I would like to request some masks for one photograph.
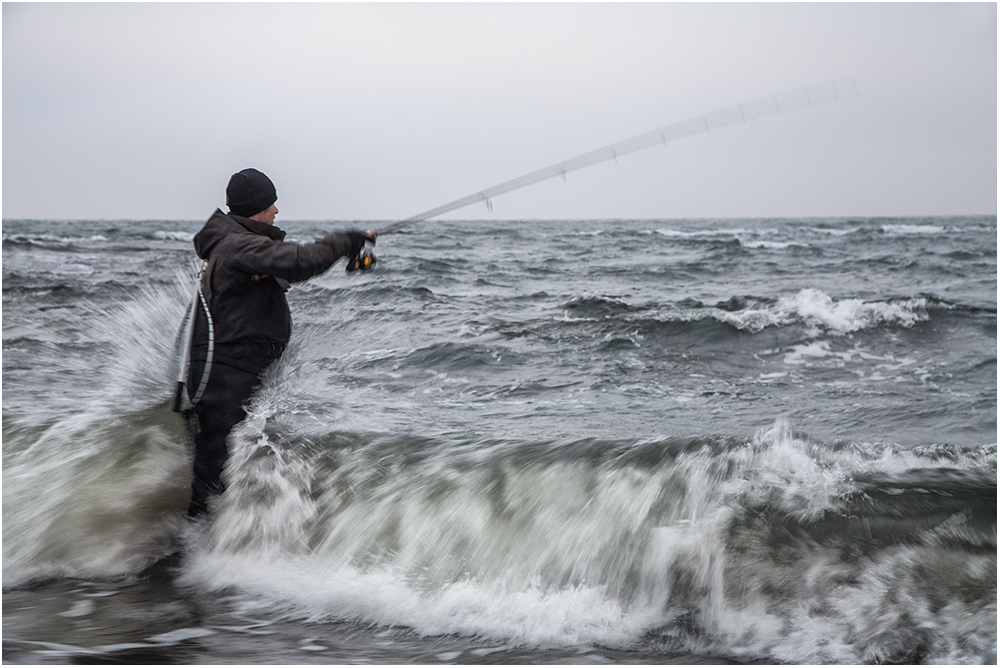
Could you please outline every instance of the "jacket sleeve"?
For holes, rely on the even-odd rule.
[[[336,260],[350,252],[351,244],[347,236],[339,232],[335,232],[314,243],[301,245],[295,243],[279,241],[257,236],[242,238],[238,247],[233,249],[231,259],[232,267],[250,274],[264,274],[284,279],[293,282],[300,282],[324,272],[332,266]]]

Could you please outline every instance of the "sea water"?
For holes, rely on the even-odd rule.
[[[205,523],[186,521],[192,450],[183,417],[171,412],[178,328],[194,287],[196,221],[3,221],[3,662],[378,663],[883,662],[996,663],[996,217],[988,217],[424,222],[378,239],[376,270],[346,276],[341,266],[289,290],[294,336],[231,436],[226,491]],[[307,243],[332,230],[373,224],[278,221],[292,240]]]

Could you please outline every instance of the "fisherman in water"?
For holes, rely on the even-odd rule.
[[[260,384],[263,372],[281,356],[290,339],[291,317],[285,294],[291,283],[302,281],[327,271],[341,256],[356,257],[367,241],[375,242],[375,230],[366,234],[358,231],[334,232],[312,244],[302,245],[283,241],[286,233],[273,225],[277,212],[275,186],[265,174],[251,167],[232,175],[226,190],[228,215],[217,209],[194,238],[195,250],[204,262],[189,354],[190,364],[185,391],[195,447],[193,485],[188,515],[194,518],[206,512],[209,497],[225,492],[221,474],[228,457],[227,437],[233,427],[247,416],[243,408]]]

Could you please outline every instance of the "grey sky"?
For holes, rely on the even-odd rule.
[[[280,219],[396,220],[609,143],[715,109],[803,85],[854,76],[862,99],[775,116],[656,148],[499,197],[492,214],[479,204],[445,217],[500,219],[761,216],[995,214],[997,197],[997,4],[37,4],[3,4],[3,218],[205,219],[223,200],[228,175],[250,165],[267,172],[277,184]]]

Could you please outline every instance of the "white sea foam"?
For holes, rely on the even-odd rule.
[[[855,298],[836,300],[819,290],[808,288],[800,291],[793,296],[780,298],[776,304],[756,306],[736,311],[730,311],[716,308],[683,310],[681,317],[686,320],[696,320],[708,315],[742,330],[753,332],[758,332],[769,326],[784,326],[795,323],[802,323],[834,333],[845,334],[886,324],[910,327],[917,323],[929,319],[926,310],[927,302],[925,298],[869,302]]]
[[[49,234],[4,234],[2,238],[5,241],[10,241],[16,243],[25,243],[33,245],[70,245],[89,242],[104,242],[109,241],[107,237],[99,234],[88,236],[64,236]]]
[[[770,326],[778,326],[790,324],[793,320],[767,307],[761,308],[750,308],[735,312],[714,308],[705,311],[693,310],[686,312],[684,316],[686,320],[699,320],[706,314],[720,321],[728,324],[738,329],[756,333]]]
[[[830,341],[820,340],[794,346],[785,354],[784,361],[785,365],[810,365],[816,360],[827,358],[834,358],[839,361],[841,367],[846,363],[852,361],[855,356],[855,351],[845,351],[839,352],[830,350]]]
[[[270,408],[265,397],[239,436],[236,454],[242,474],[222,499],[217,520],[195,541],[181,581],[199,589],[236,591],[246,611],[277,610],[295,618],[352,621],[406,627],[423,635],[470,635],[512,645],[539,647],[590,644],[629,647],[681,616],[697,622],[699,633],[679,640],[690,651],[725,651],[728,656],[773,656],[789,662],[857,662],[890,659],[898,655],[886,635],[901,632],[897,616],[903,610],[926,623],[948,624],[953,637],[967,639],[991,612],[930,614],[922,605],[919,585],[900,578],[929,557],[926,549],[910,551],[908,566],[897,569],[898,551],[873,555],[874,562],[841,562],[836,551],[789,544],[785,560],[772,561],[753,522],[738,519],[745,509],[763,508],[809,525],[839,508],[854,488],[851,479],[856,470],[897,471],[940,463],[917,454],[832,449],[802,440],[782,420],[727,453],[692,452],[651,467],[570,460],[545,464],[492,459],[499,451],[475,451],[476,466],[465,465],[459,452],[380,471],[364,451],[340,451],[335,469],[270,443],[264,427]],[[899,586],[915,600],[880,605]],[[747,543],[730,553],[735,531],[750,532]],[[967,631],[956,625],[968,613],[978,615]],[[861,640],[853,629],[858,623],[866,629]]]
[[[711,230],[684,231],[666,228],[655,229],[656,234],[669,238],[692,239],[723,239],[728,238],[739,241],[741,246],[747,248],[777,250],[783,250],[793,247],[805,247],[802,243],[788,241],[768,239],[770,237],[780,236],[781,232],[776,229],[768,228],[756,229],[738,228]]]
[[[899,236],[916,235],[939,235],[948,232],[947,228],[937,225],[890,224],[888,225],[883,225],[881,229],[887,235]]]
[[[817,324],[827,329],[842,333],[849,333],[885,323],[897,324],[907,328],[927,318],[926,309],[926,299],[920,298],[888,302],[868,302],[858,299],[845,299],[837,301],[820,291],[813,289],[804,289],[789,299],[780,300],[777,307],[778,312],[792,314],[810,324]]]
[[[736,238],[747,233],[746,229],[742,228],[707,230],[684,231],[667,228],[657,228],[654,233],[671,238],[706,238],[727,237]]]
[[[191,241],[196,233],[187,231],[170,231],[158,230],[153,233],[153,236],[157,239],[163,240],[186,241]]]
[[[775,250],[785,250],[792,247],[806,247],[802,244],[791,242],[785,242],[758,240],[748,240],[740,239],[741,246],[748,248]]]
[[[671,589],[669,571],[700,557],[688,553],[699,543],[692,539],[686,548],[674,547],[668,560],[664,543],[646,558],[644,543],[650,534],[649,513],[666,513],[677,521],[694,518],[709,503],[710,484],[695,485],[695,493],[658,502],[665,484],[676,485],[680,471],[623,471],[612,465],[595,468],[583,460],[524,467],[505,464],[455,468],[456,452],[413,464],[385,477],[370,465],[366,451],[342,452],[334,469],[272,447],[257,413],[241,429],[235,460],[241,471],[218,507],[219,517],[197,544],[183,580],[199,587],[236,587],[256,601],[314,619],[345,619],[388,625],[403,625],[425,635],[464,633],[528,646],[598,644],[625,646],[666,619],[664,605]],[[633,563],[639,565],[643,585],[637,599],[626,593]],[[695,459],[682,469],[697,479],[711,475],[705,461]],[[479,450],[471,455],[477,461],[490,454]],[[265,396],[257,411],[270,412]],[[346,504],[344,483],[354,490]]]
[[[233,587],[251,596],[242,603],[249,609],[272,606],[287,610],[294,617],[321,620],[339,619],[391,626],[404,626],[423,635],[457,634],[484,637],[520,645],[534,646],[596,644],[628,645],[656,619],[653,611],[625,613],[616,602],[607,598],[599,585],[545,591],[529,588],[519,591],[468,580],[428,589],[392,569],[360,570],[350,565],[331,570],[314,561],[281,557],[268,560],[230,555],[193,559],[183,579],[200,587],[209,582],[212,587]]]
[[[864,229],[859,227],[839,229],[840,228],[821,228],[812,227],[807,228],[810,232],[837,237],[848,236],[856,233]]]

